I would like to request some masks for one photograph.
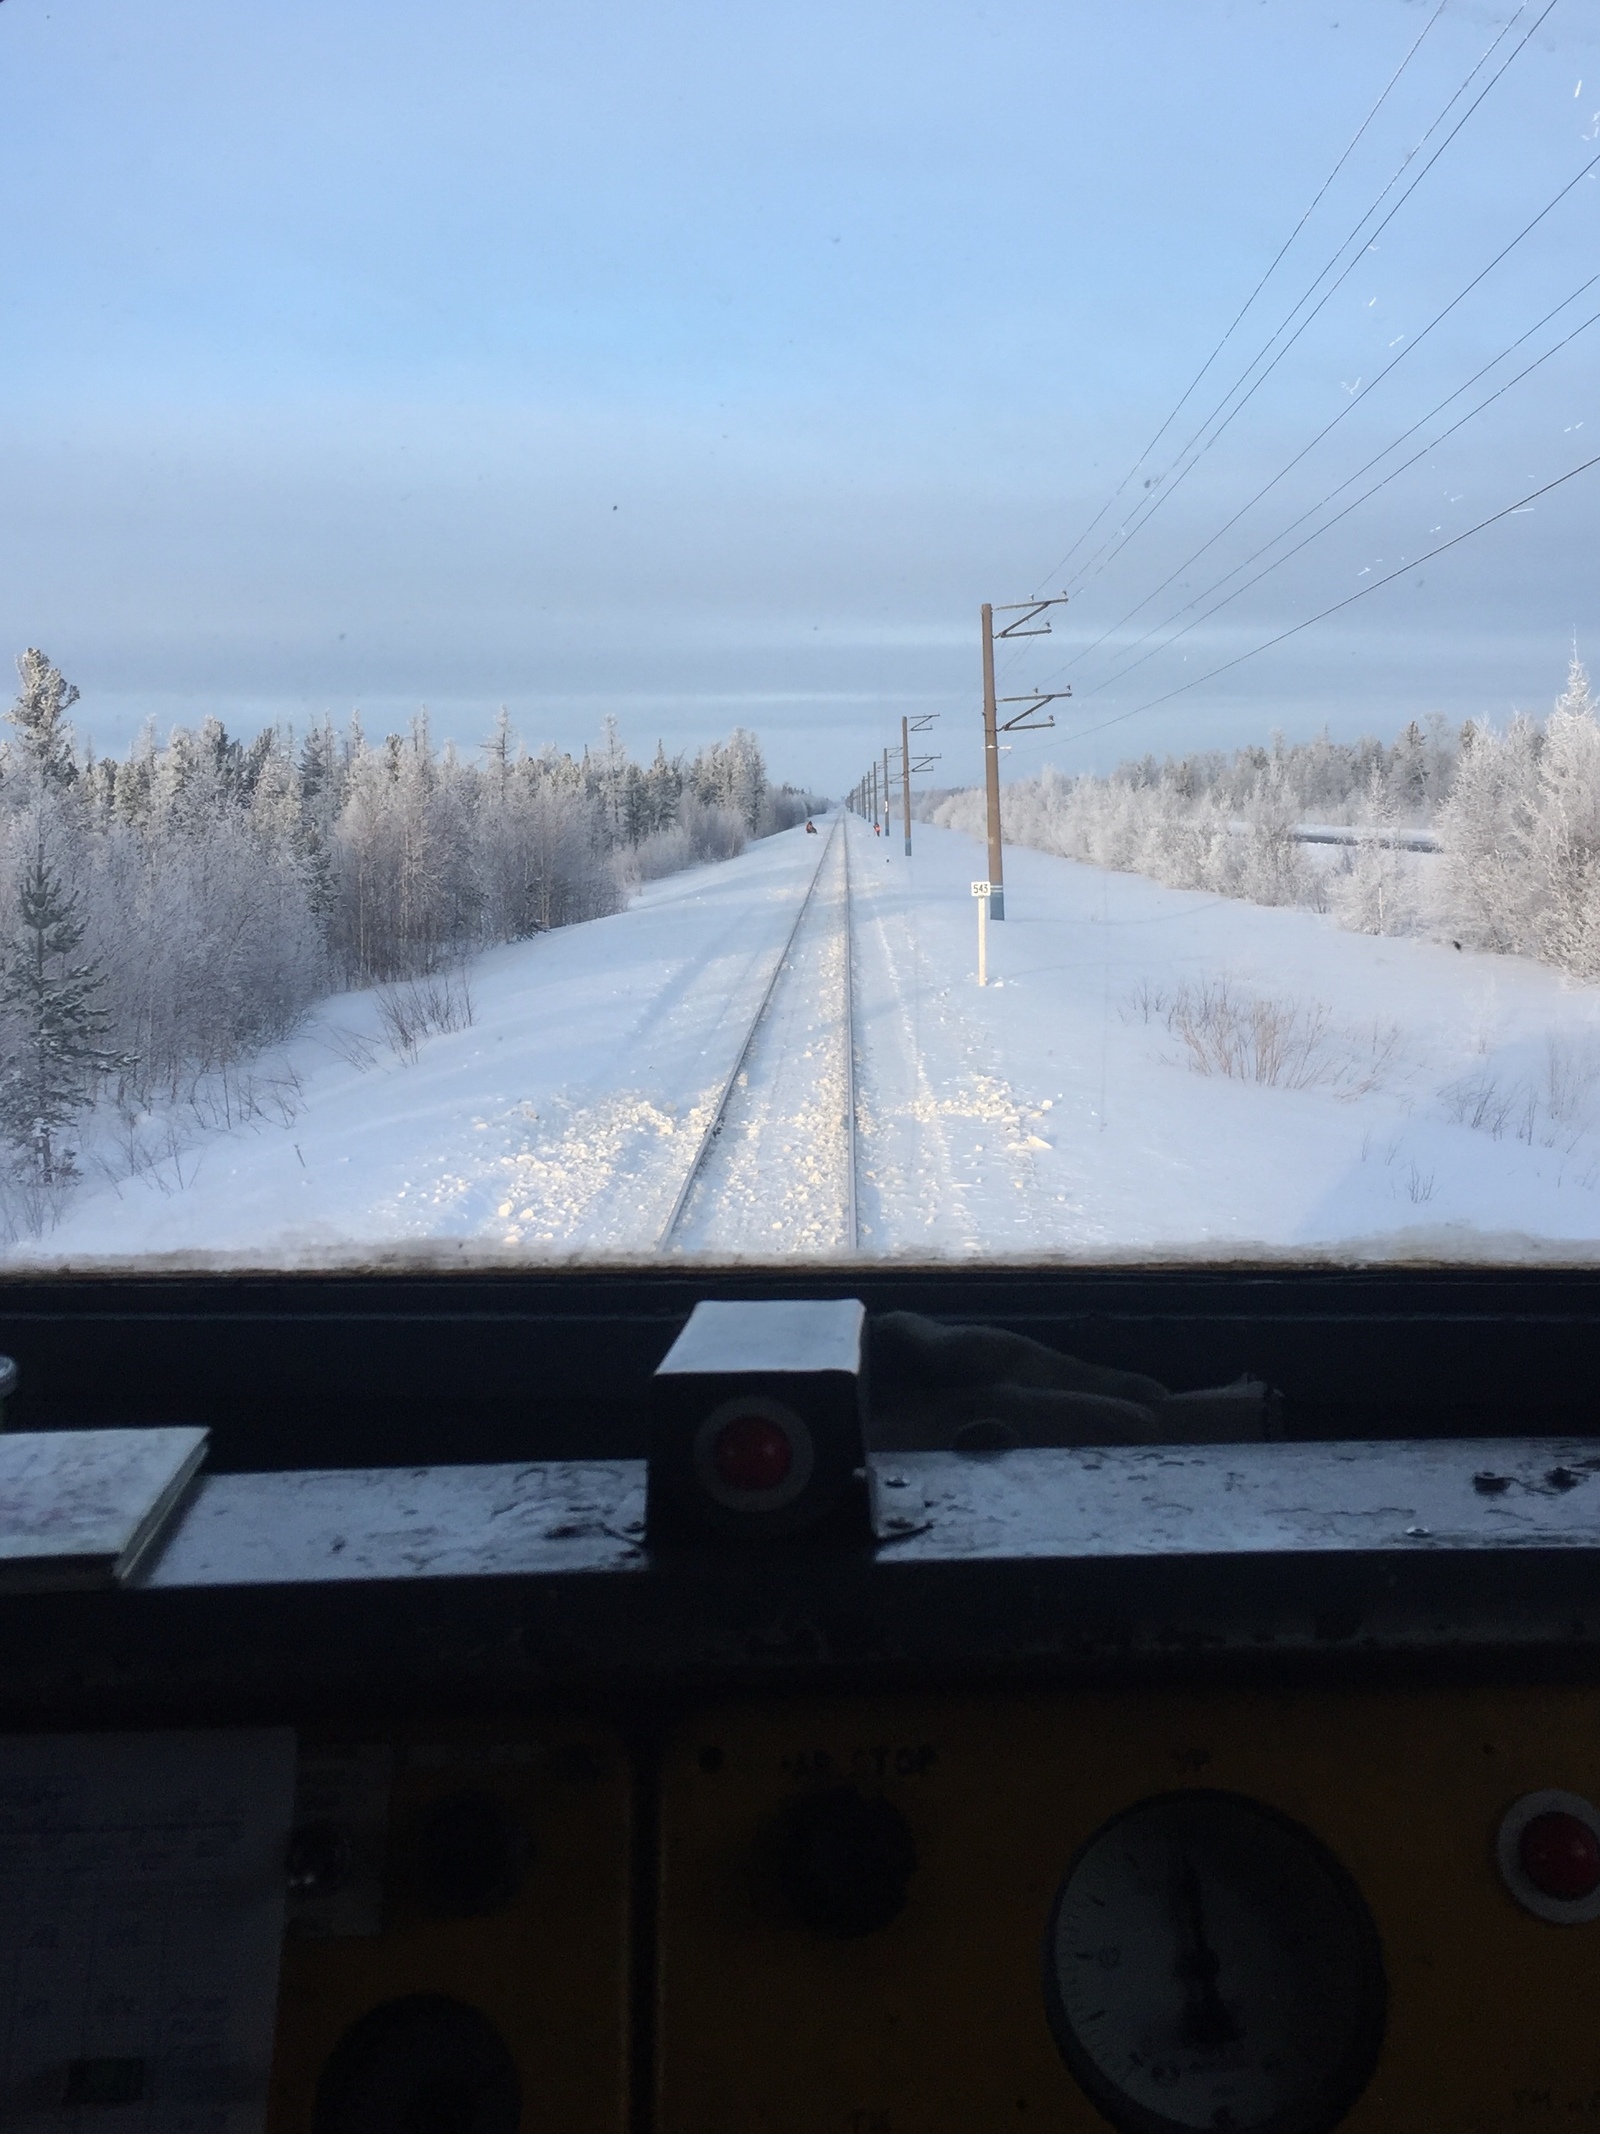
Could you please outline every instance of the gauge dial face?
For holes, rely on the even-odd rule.
[[[1270,1809],[1236,1795],[1196,1791],[1163,1796],[1137,1805],[1103,1826],[1080,1851],[1062,1882],[1046,1939],[1046,2012],[1067,2065],[1096,2106],[1125,2134],[1165,2134],[1178,2129],[1230,2130],[1242,2134],[1321,2134],[1336,2125],[1371,2075],[1383,2034],[1386,1988],[1378,1938],[1365,1904],[1350,1878],[1313,1835]]]

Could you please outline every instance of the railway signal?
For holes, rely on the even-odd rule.
[[[995,608],[986,603],[981,608],[985,782],[990,895],[985,903],[997,921],[1005,917],[998,753],[1000,732],[1040,730],[1054,726],[1054,716],[1035,717],[1048,703],[1071,696],[1070,688],[1053,692],[1039,691],[997,700],[994,667],[994,641],[1052,634],[1046,610],[1067,603],[1064,594]],[[1002,722],[998,717],[999,705],[1018,705],[1024,707]],[[1016,620],[995,630],[994,613],[1015,614]]]

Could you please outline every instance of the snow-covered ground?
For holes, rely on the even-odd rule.
[[[913,860],[850,820],[861,1251],[869,1255],[1114,1256],[1272,1252],[1590,1258],[1600,1249],[1600,993],[1528,962],[1343,931],[1326,917],[1209,897],[1008,847],[1006,921],[990,930],[990,988],[976,986],[974,878],[985,870],[980,844],[919,823]],[[114,1185],[88,1177],[57,1228],[12,1257],[78,1263],[149,1257],[301,1264],[424,1251],[465,1258],[651,1257],[816,867],[817,892],[670,1251],[722,1257],[840,1251],[844,1115],[842,851],[798,830],[645,890],[627,912],[484,955],[471,970],[472,1026],[425,1039],[411,1059],[384,1045],[372,995],[331,1001],[285,1056],[297,1087],[280,1120],[210,1133]]]
[[[847,890],[845,838],[841,824],[829,835],[815,886],[781,978],[753,1041],[721,1125],[672,1239],[673,1250],[756,1257],[766,1253],[837,1253],[848,1244],[848,1021],[845,982]]]
[[[990,990],[975,987],[975,925],[968,881],[987,870],[977,841],[920,827],[912,866],[883,855],[861,933],[904,973],[926,1085],[921,1107],[899,1107],[906,1170],[922,1169],[924,1235],[941,1249],[1074,1254],[1344,1250],[1411,1255],[1592,1257],[1600,1234],[1600,994],[1531,962],[1347,932],[1326,916],[1221,899],[1008,846],[1005,924],[990,928]],[[905,1201],[896,1245],[916,1242]],[[935,1110],[949,1147],[919,1114]],[[882,1036],[867,1026],[868,1060]]]

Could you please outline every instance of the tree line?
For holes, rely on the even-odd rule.
[[[1543,722],[1519,712],[1502,732],[1472,721],[1412,723],[1388,746],[1370,737],[1346,744],[1322,735],[1311,741],[1125,762],[1106,776],[1069,776],[1051,768],[1004,788],[1003,817],[1007,841],[1187,888],[1264,903],[1325,909],[1350,929],[1378,934],[1431,933],[1465,947],[1533,956],[1583,979],[1600,979],[1600,705],[1574,648],[1565,689]],[[985,802],[977,789],[929,797],[924,810],[935,823],[983,836]],[[1328,865],[1326,848],[1309,847],[1299,834],[1310,825],[1351,826],[1355,839]],[[1396,835],[1408,829],[1429,830],[1440,850],[1427,858],[1403,849]]]
[[[634,761],[608,718],[600,746],[577,757],[550,747],[529,751],[504,712],[475,761],[433,740],[424,714],[405,733],[370,742],[356,717],[342,731],[326,720],[300,737],[279,725],[242,740],[213,718],[159,741],[148,727],[123,757],[95,754],[69,723],[79,692],[39,649],[18,659],[20,685],[0,754],[0,1147],[32,1228],[76,1174],[84,1115],[98,1102],[130,1113],[180,1101],[294,1030],[315,1001],[334,991],[425,978],[484,948],[618,910],[638,881],[741,851],[746,841],[804,818],[806,797],[769,781],[758,739],[742,729],[693,755]]]

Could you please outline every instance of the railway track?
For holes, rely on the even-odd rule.
[[[658,1250],[713,1250],[747,1256],[825,1249],[854,1253],[858,1240],[854,982],[848,839],[842,815],[827,832],[814,871],[658,1237]]]

